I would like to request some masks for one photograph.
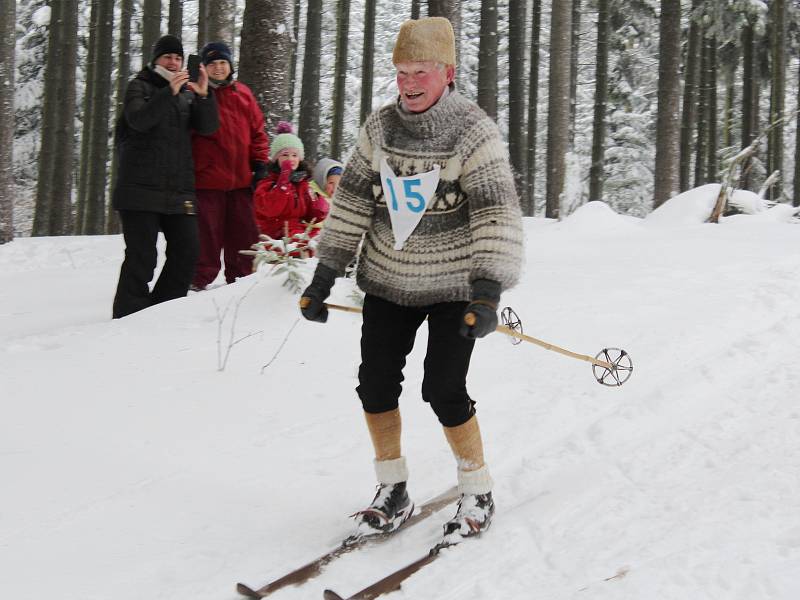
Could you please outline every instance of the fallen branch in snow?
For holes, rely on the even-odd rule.
[[[725,173],[722,178],[722,184],[714,207],[707,221],[711,223],[718,223],[720,217],[727,207],[730,198],[734,190],[734,186],[733,182],[737,167],[749,161],[769,134],[777,125],[787,122],[792,113],[777,119],[770,125],[755,139],[745,148],[732,158]],[[766,189],[774,183],[775,179],[780,176],[780,171],[775,171],[768,179],[765,183]],[[759,191],[759,195],[763,198],[763,194]]]
[[[604,578],[602,581],[605,582],[611,581],[617,579],[621,579],[625,577],[630,571],[630,566],[624,565],[618,569],[615,575]],[[590,585],[584,587],[577,590],[579,591],[586,591],[592,586]]]
[[[717,200],[707,221],[711,223],[718,223],[720,217],[726,208],[729,200],[734,190],[734,186],[733,182],[737,167],[749,160],[756,152],[767,135],[769,130],[765,131],[749,145],[732,158],[722,179],[722,184],[718,195]]]
[[[781,175],[781,170],[775,170],[764,182],[760,188],[758,194],[759,198],[765,199],[767,193],[772,186],[780,179]]]

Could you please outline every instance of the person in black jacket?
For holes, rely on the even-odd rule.
[[[202,64],[197,82],[190,82],[188,72],[182,69],[183,48],[179,38],[167,35],[160,38],[153,47],[152,60],[127,85],[123,113],[116,128],[116,145],[119,167],[113,193],[113,207],[119,211],[126,248],[113,306],[113,318],[120,318],[161,302],[186,296],[192,279],[199,249],[195,204],[196,200],[191,140],[191,130],[206,135],[214,133],[219,125],[216,102],[208,87],[208,77]],[[157,265],[157,239],[161,230],[167,242],[166,260],[152,292],[148,286]]]

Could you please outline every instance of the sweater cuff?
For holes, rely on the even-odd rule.
[[[472,282],[472,300],[482,301],[486,303],[494,304],[495,306],[499,303],[502,289],[500,283],[496,281],[488,279],[477,279]]]

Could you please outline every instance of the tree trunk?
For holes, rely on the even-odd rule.
[[[182,39],[183,15],[183,0],[169,0],[168,33]],[[198,46],[200,49],[202,46]]]
[[[770,116],[769,124],[774,126],[770,132],[768,144],[768,165],[767,172],[779,171],[783,172],[784,140],[784,126],[783,121],[785,104],[786,36],[786,9],[785,0],[774,0],[770,5],[772,22],[771,24],[772,40],[771,46],[772,56],[771,87]],[[773,200],[780,201],[782,195],[783,181],[786,177],[781,176],[770,189],[769,198]]]
[[[706,136],[707,146],[707,152],[706,181],[710,183],[717,183],[718,167],[718,158],[717,154],[718,148],[718,125],[717,78],[717,36],[711,36],[707,38],[708,50],[708,74],[705,92],[706,98],[705,104],[708,116],[707,121],[708,132]]]
[[[208,33],[209,26],[208,21],[210,5],[214,0],[198,0],[198,17],[197,40],[197,48],[200,49],[210,40]]]
[[[741,149],[747,148],[757,136],[757,112],[756,108],[758,96],[758,72],[756,48],[756,18],[750,17],[742,31],[742,59],[743,67],[742,82]],[[742,174],[739,184],[740,189],[751,189],[752,182],[751,171],[752,158],[749,158],[743,162],[741,170]]]
[[[13,170],[14,110],[15,43],[16,2],[9,1],[3,3],[0,13],[0,245],[12,241],[14,237],[14,208],[15,190]]]
[[[40,141],[40,149],[38,159],[38,176],[36,182],[36,197],[31,236],[45,236],[50,234],[50,223],[52,208],[53,174],[56,157],[56,129],[59,121],[58,94],[61,79],[63,75],[59,68],[60,48],[64,17],[65,3],[57,2],[51,7],[44,81]]]
[[[88,85],[92,94],[92,111],[84,122],[89,124],[89,144],[87,179],[84,210],[81,232],[85,234],[102,234],[105,230],[107,164],[109,137],[109,114],[111,90],[112,51],[114,24],[114,0],[98,0],[98,15],[96,35],[96,62],[93,72],[93,81]]]
[[[795,155],[793,193],[793,206],[800,206],[800,111],[798,111],[796,124]],[[800,86],[798,86],[797,101],[797,106],[800,107]]]
[[[478,64],[477,103],[492,119],[496,120],[497,116],[498,74],[498,33],[497,29],[498,21],[497,0],[481,0],[481,14]]]
[[[149,62],[151,58],[152,48],[155,43],[161,36],[161,18],[162,4],[161,0],[143,0],[142,35],[142,64]]]
[[[210,42],[221,41],[225,43],[230,47],[232,52],[235,47],[235,24],[236,4],[235,0],[214,0],[208,5],[207,34],[206,43]],[[200,45],[198,49],[203,48]]]
[[[606,110],[608,91],[609,27],[609,0],[598,0],[597,35],[594,108],[593,121],[592,154],[591,160],[589,197],[590,201],[603,199],[604,166],[605,154],[606,124]]]
[[[536,157],[538,124],[538,86],[540,59],[541,7],[541,0],[533,0],[532,15],[530,61],[527,130],[527,138],[526,142],[527,150],[526,172],[527,176],[527,194],[522,200],[522,213],[526,216],[534,216],[535,208]]]
[[[698,21],[701,17],[699,13],[703,0],[693,0],[689,28],[684,77],[683,108],[682,112],[680,146],[680,191],[689,190],[691,183],[692,145],[697,117],[697,108],[698,88],[701,62],[702,40],[701,35],[702,29]]]
[[[80,129],[81,135],[81,146],[79,162],[78,186],[76,206],[75,234],[84,234],[83,223],[86,201],[86,193],[89,165],[89,151],[91,140],[91,130],[90,121],[94,112],[92,104],[94,100],[92,87],[95,80],[98,46],[97,25],[99,18],[99,0],[91,0],[91,6],[90,21],[88,33],[88,48],[86,66],[85,70],[86,74],[83,108],[83,117]]]
[[[510,0],[509,5],[509,122],[508,138],[509,152],[518,196],[522,196],[525,180],[526,158],[525,131],[525,77],[524,72],[526,53],[525,25],[526,21],[526,0]]]
[[[75,82],[77,48],[78,0],[62,0],[54,4],[51,16],[45,79],[41,147],[39,157],[39,176],[37,182],[37,195],[32,235],[68,235],[71,231],[71,202],[74,140]]]
[[[124,95],[130,75],[131,20],[133,12],[133,0],[120,0],[120,15],[119,38],[117,54],[117,72],[115,86],[114,121],[115,125],[121,116],[124,103]],[[110,234],[120,233],[119,217],[110,202],[107,207],[106,232]],[[112,160],[109,180],[112,191],[118,167],[118,155],[115,149],[112,153]]]
[[[681,20],[681,3],[674,0],[661,0],[658,99],[654,193],[654,208],[658,207],[679,190],[680,83],[679,66],[680,62]]]
[[[364,18],[364,35],[362,57],[362,72],[360,110],[360,118],[359,123],[363,124],[372,109],[373,72],[376,6],[376,2],[368,1],[366,4]]]
[[[733,148],[735,143],[735,134],[734,127],[737,117],[735,113],[736,101],[736,72],[738,68],[739,56],[739,48],[734,42],[729,40],[723,45],[718,55],[718,61],[723,77],[725,92],[724,108],[722,114],[723,120],[721,137],[723,148]]]
[[[570,113],[569,104],[571,72],[570,74],[572,0],[560,0],[553,3],[551,15],[551,31],[549,69],[548,128],[547,159],[546,217],[558,219],[560,215],[561,196],[563,191],[566,168],[565,159],[569,143],[569,123]]]
[[[338,159],[342,154],[341,145],[344,121],[347,69],[349,30],[350,0],[339,0],[337,12],[337,31],[336,60],[334,78],[333,103],[333,113],[331,131],[330,155]]]
[[[319,92],[321,49],[321,28],[322,0],[308,0],[301,94],[298,133],[304,144],[306,157],[312,161],[316,161],[318,157],[319,120],[320,105]]]
[[[577,106],[577,90],[580,41],[581,7],[581,0],[572,0],[573,3],[572,14],[570,68],[570,109],[569,132],[569,142],[570,148],[574,147]]]
[[[301,16],[301,0],[295,0],[293,4],[293,20],[291,48],[291,58],[289,84],[289,93],[290,113],[294,120],[295,106],[295,97],[297,77],[297,68],[299,52],[299,28]]]
[[[247,0],[245,8],[241,38],[239,73],[239,79],[251,88],[265,116],[266,126],[271,132],[278,120],[289,120],[291,112],[288,77],[291,58],[291,6],[287,6],[283,0]]]
[[[706,183],[705,171],[707,164],[708,132],[708,121],[709,117],[707,88],[709,84],[709,55],[707,42],[704,31],[701,35],[701,57],[700,76],[698,90],[698,99],[695,148],[694,181],[695,188]]]

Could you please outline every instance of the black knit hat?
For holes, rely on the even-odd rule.
[[[234,72],[234,67],[230,48],[224,42],[209,42],[201,49],[201,58],[204,65],[207,65],[212,62],[218,60],[225,60],[230,64],[231,72]]]
[[[179,54],[182,58],[184,55],[183,47],[180,39],[172,35],[163,35],[153,46],[151,62],[154,64],[157,59],[162,55],[172,53]]]

